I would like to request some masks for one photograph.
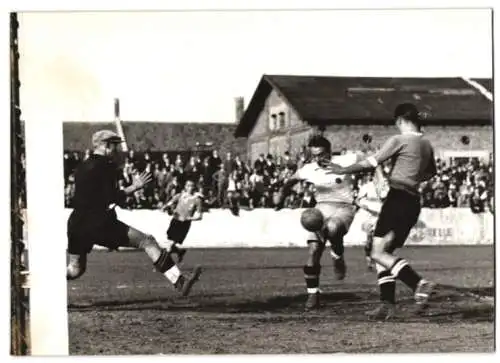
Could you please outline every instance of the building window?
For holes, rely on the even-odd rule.
[[[461,137],[461,140],[462,144],[467,145],[469,145],[470,141],[470,138],[467,136],[465,135]]]
[[[280,111],[278,115],[279,117],[279,128],[282,129],[280,128],[285,128],[286,124],[285,114],[282,110],[281,113]]]
[[[272,132],[273,131],[277,128],[277,116],[276,114],[272,114],[270,115],[269,124],[269,128]]]
[[[372,141],[372,136],[369,134],[364,134],[362,138],[363,142],[366,144],[370,144]]]

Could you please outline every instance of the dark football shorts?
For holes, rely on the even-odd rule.
[[[191,221],[181,221],[172,217],[169,227],[167,231],[167,235],[168,239],[178,244],[182,244],[186,237],[190,229]]]
[[[392,249],[399,248],[403,246],[411,230],[416,224],[421,211],[420,198],[407,192],[397,189],[391,188],[382,206],[381,211],[378,217],[374,232],[374,237],[383,237],[391,231],[396,235],[392,243]]]
[[[129,227],[117,219],[116,212],[112,210],[110,211],[96,213],[92,212],[73,211],[70,216],[67,223],[68,253],[73,254],[86,254],[90,253],[95,244],[111,249],[116,249],[121,246],[128,246],[128,235]]]

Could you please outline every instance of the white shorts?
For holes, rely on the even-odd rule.
[[[353,221],[356,213],[356,207],[353,205],[344,203],[326,202],[318,202],[315,208],[319,210],[323,215],[325,221],[330,218],[335,219],[340,221],[345,228],[344,235],[348,232]],[[317,234],[310,232],[308,239],[311,240],[317,240]]]

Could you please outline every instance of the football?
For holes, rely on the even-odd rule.
[[[324,223],[324,219],[322,213],[318,209],[314,208],[309,208],[304,211],[301,216],[301,223],[304,228],[310,232],[315,232],[320,231]]]

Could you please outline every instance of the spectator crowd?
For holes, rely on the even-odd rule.
[[[228,153],[221,157],[216,149],[205,155],[199,153],[187,154],[157,153],[137,153],[131,150],[124,156],[123,167],[120,171],[119,186],[125,189],[144,169],[153,175],[153,182],[130,196],[121,207],[129,209],[157,209],[162,207],[176,194],[182,190],[186,180],[194,180],[198,190],[203,196],[205,208],[229,208],[236,214],[239,209],[272,208],[276,205],[281,187],[294,172],[306,162],[307,158],[305,150],[293,156],[286,152],[282,155],[261,155],[252,163],[245,163],[239,156]],[[430,208],[468,207],[475,213],[493,212],[493,174],[492,159],[488,164],[472,158],[461,162],[454,160],[448,162],[436,159],[438,170],[435,178],[421,185],[422,207]],[[65,206],[72,208],[72,198],[74,191],[74,171],[79,163],[89,157],[90,151],[84,153],[68,152],[64,153],[65,185]],[[315,206],[314,185],[303,181],[297,185],[292,193],[285,198],[284,208],[306,208]],[[355,194],[363,184],[373,180],[372,173],[356,175]],[[389,166],[385,166],[385,173],[390,172]]]

